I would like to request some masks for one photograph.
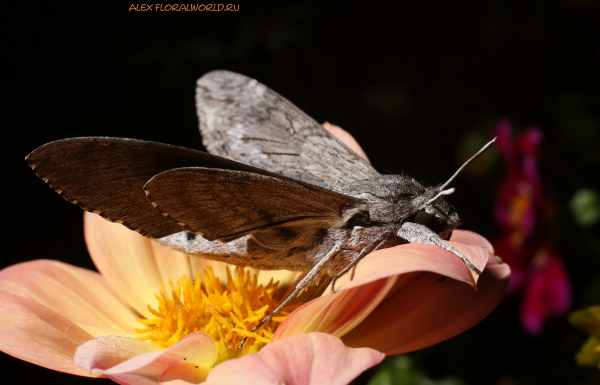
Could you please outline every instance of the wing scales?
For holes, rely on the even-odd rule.
[[[151,179],[145,187],[148,198],[157,209],[166,213],[187,230],[201,234],[208,240],[226,240],[275,228],[284,227],[290,231],[293,227],[306,222],[331,222],[340,218],[343,207],[356,202],[355,199],[315,186],[299,183],[288,179],[240,171],[210,169],[204,168],[183,168],[164,172]],[[288,238],[293,238],[293,233]]]
[[[174,168],[194,166],[213,167],[224,169],[233,169],[272,174],[263,170],[227,159],[190,149],[158,143],[131,139],[117,138],[90,137],[68,139],[52,142],[38,148],[26,157],[26,161],[38,176],[66,200],[79,206],[85,210],[96,213],[113,222],[121,223],[130,229],[152,238],[159,238],[184,230],[183,228],[162,215],[149,204],[143,191],[143,186],[155,175]]]
[[[66,139],[47,144],[33,151],[25,159],[37,175],[68,201],[149,237],[160,238],[190,228],[183,223],[190,223],[208,236],[217,239],[236,237],[240,234],[253,233],[266,244],[287,244],[287,234],[326,218],[336,218],[342,205],[359,202],[353,198],[329,191],[355,181],[380,175],[370,165],[288,101],[255,80],[228,71],[213,71],[198,80],[197,103],[204,143],[213,155],[181,147],[132,139],[95,137]],[[215,183],[224,199],[218,199],[208,190],[196,191],[191,200],[180,199],[172,194],[170,200],[165,192],[157,187],[159,177],[154,185],[155,193],[161,192],[162,212],[150,205],[143,193],[143,186],[156,175],[185,167],[205,168],[191,180]],[[192,202],[208,207],[204,212],[224,214],[223,220],[194,218]],[[274,192],[278,192],[275,199],[265,199]],[[256,209],[254,214],[246,209],[242,206]],[[223,170],[238,170],[225,175]],[[210,230],[211,223],[220,231]],[[229,188],[233,182],[241,185]]]
[[[283,184],[296,185],[307,191],[322,190],[315,186],[232,160],[190,149],[165,144],[132,139],[118,138],[89,137],[68,139],[52,142],[38,148],[26,157],[27,162],[37,175],[66,200],[77,205],[87,211],[98,214],[108,220],[122,224],[130,229],[152,238],[161,238],[187,229],[180,222],[153,207],[148,201],[144,193],[144,185],[156,175],[169,170],[195,166],[218,169],[214,171],[233,170],[243,171],[247,174],[279,179]],[[176,194],[171,194],[170,204],[177,207],[167,207],[169,211],[178,212],[183,210],[190,202],[178,198]],[[339,202],[357,202],[352,198],[323,190],[330,195],[335,195]],[[196,196],[198,204],[204,199],[212,199],[210,195],[203,198]],[[307,212],[315,211],[306,205]],[[233,208],[236,202],[230,201]]]
[[[197,83],[196,100],[201,132],[205,146],[210,153],[233,159],[283,175],[331,189],[353,182],[378,176],[378,172],[353,151],[328,132],[319,124],[284,98],[255,80],[242,75],[226,71],[213,71],[200,78]]]

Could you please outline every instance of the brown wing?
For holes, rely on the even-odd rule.
[[[192,232],[198,233],[208,240],[228,240],[245,235],[262,233],[258,240],[267,240],[268,244],[278,243],[282,245],[293,239],[310,223],[333,222],[341,217],[342,208],[359,202],[353,198],[325,189],[289,179],[240,171],[222,170],[202,168],[183,168],[164,172],[151,179],[145,187],[150,202],[160,211],[170,216],[181,226]],[[276,235],[284,239],[274,240],[274,234],[264,232],[273,228],[285,228]]]
[[[162,215],[149,204],[143,191],[143,186],[155,175],[167,170],[182,167],[197,166],[250,171],[257,173],[273,174],[263,170],[234,161],[198,151],[170,145],[133,139],[90,137],[68,139],[52,142],[38,148],[26,157],[26,161],[38,176],[66,200],[79,206],[85,210],[96,213],[108,220],[122,224],[130,229],[152,238],[159,238],[185,230],[183,228]]]

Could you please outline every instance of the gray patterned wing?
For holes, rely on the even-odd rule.
[[[213,71],[200,78],[197,83],[196,103],[204,145],[210,153],[239,161],[283,175],[331,189],[359,180],[375,177],[380,175],[377,171],[353,151],[328,132],[319,124],[287,100],[257,81],[242,75],[226,71]]]

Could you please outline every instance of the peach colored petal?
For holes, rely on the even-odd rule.
[[[153,344],[139,340],[126,337],[114,336],[105,336],[90,340],[78,347],[75,353],[74,360],[77,366],[91,373],[100,374],[129,360],[144,354],[151,353],[160,353],[166,349]]]
[[[332,124],[328,122],[322,124],[324,128],[330,132],[334,136],[345,144],[365,160],[370,163],[370,162],[366,154],[356,140],[348,132],[344,130],[340,127]]]
[[[87,372],[76,367],[73,361],[77,346],[93,338],[92,336],[65,317],[50,309],[30,299],[0,291],[0,350],[19,359],[47,368],[54,370],[82,376],[90,376]]]
[[[369,255],[356,266],[354,278],[349,273],[338,281],[340,292],[330,294],[330,287],[326,290],[322,297],[306,304],[295,311],[284,321],[275,334],[274,341],[299,333],[304,333],[313,331],[326,332],[340,337],[345,335],[358,325],[376,317],[370,315],[373,310],[382,306],[384,297],[389,298],[402,288],[406,287],[411,296],[431,304],[424,297],[438,287],[437,280],[442,276],[449,277],[448,282],[452,281],[454,286],[469,290],[475,294],[477,276],[456,256],[436,246],[417,244],[408,244],[378,251]],[[482,270],[488,258],[488,250],[484,248],[455,242],[449,242]],[[415,285],[421,275],[434,277],[424,284]],[[396,295],[393,300],[408,303],[411,299],[406,299]],[[378,328],[376,321],[369,323],[374,328]],[[503,293],[504,285],[497,285]],[[395,302],[388,301],[393,308]],[[378,320],[384,324],[389,320]],[[374,345],[352,345],[372,347]],[[429,326],[424,322],[423,327]],[[418,293],[413,294],[412,289]],[[495,307],[497,302],[488,312]]]
[[[202,366],[191,363],[183,363],[174,365],[163,372],[159,379],[160,385],[174,385],[197,384],[205,381],[211,369],[211,367]]]
[[[351,349],[344,346],[340,339],[327,334],[319,333],[297,335],[269,344],[257,354],[249,354],[238,359],[226,361],[213,369],[208,376],[206,385],[235,385],[242,384],[265,385],[281,384],[298,385],[324,385],[347,384],[365,370],[383,361],[383,354],[371,349]]]
[[[69,319],[94,337],[103,335],[116,334],[128,336],[135,336],[133,329],[141,325],[134,320],[139,316],[114,293],[102,276],[95,272],[56,261],[44,260],[37,260],[14,265],[0,271],[0,290],[31,299],[53,310]]]
[[[196,380],[189,381],[181,380],[175,379],[177,380],[169,380],[164,382],[160,382],[160,385],[186,385],[200,383],[198,382],[191,382]],[[202,382],[201,380],[200,384]]]
[[[409,274],[406,279],[401,278],[385,299],[379,305],[363,322],[343,337],[344,342],[351,347],[370,347],[384,352],[388,355],[399,354],[423,348],[445,340],[463,332],[481,321],[499,304],[506,290],[510,276],[510,268],[505,264],[499,263],[498,257],[491,257],[478,283],[478,291],[474,291],[462,282],[452,279],[445,279],[440,282],[440,275],[431,273]]]
[[[156,301],[154,295],[159,292],[162,284],[168,285],[169,279],[175,282],[185,274],[189,277],[196,277],[198,271],[202,272],[209,265],[225,285],[226,266],[233,266],[224,263],[187,255],[177,251],[171,250],[132,231],[121,225],[109,222],[96,215],[85,212],[84,216],[86,241],[91,256],[98,269],[106,279],[123,297],[134,309],[147,318],[152,317],[147,308],[147,304],[154,305]],[[299,278],[300,273],[287,271],[261,271],[249,269],[253,272],[258,272],[258,279],[260,283],[268,283],[272,276],[275,281],[279,280],[284,292],[290,284]]]
[[[344,290],[322,296],[296,309],[278,328],[271,341],[276,341],[299,333],[320,332],[331,334],[338,337],[342,336],[363,320],[379,303],[385,297],[396,281],[396,277],[381,279],[374,282],[367,283],[357,289],[351,290]]]
[[[451,236],[450,240],[455,242],[472,245],[479,246],[488,250],[490,255],[494,255],[494,250],[492,244],[484,237],[474,232],[466,230],[455,230]]]
[[[201,331],[189,335],[171,347],[164,349],[150,343],[129,338],[113,336],[102,337],[89,341],[78,348],[75,354],[75,364],[95,374],[102,374],[118,383],[137,384],[157,384],[162,376],[169,368],[180,364],[191,363],[200,368],[196,370],[205,370],[213,366],[217,357],[217,352],[215,344],[209,336]],[[178,371],[174,370],[167,377],[173,380]],[[190,375],[180,370],[180,374]]]
[[[469,284],[477,291],[477,283],[478,275],[473,271],[461,260],[453,254],[437,246],[412,243],[379,250],[366,256],[356,267],[353,280],[351,274],[347,274],[339,279],[335,288],[341,290],[357,287],[369,282],[388,277],[418,271],[426,271],[442,275]],[[485,267],[489,254],[487,249],[477,246],[449,241],[447,242],[467,257],[475,266],[481,270]],[[324,292],[329,293],[330,288]]]
[[[84,225],[85,237],[89,252],[97,268],[110,284],[127,302],[131,306],[142,315],[149,318],[151,315],[147,308],[148,303],[153,306],[156,302],[154,295],[159,292],[162,284],[168,284],[168,279],[176,281],[184,274],[191,275],[189,257],[182,253],[169,249],[130,230],[121,225],[109,222],[96,215],[85,212],[84,217]]]

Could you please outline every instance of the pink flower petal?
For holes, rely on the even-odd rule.
[[[543,142],[544,137],[543,133],[539,127],[535,126],[530,126],[523,131],[518,137],[516,141],[519,151],[523,154],[530,155],[536,157],[538,152],[540,144]]]
[[[95,337],[103,335],[116,334],[127,336],[135,336],[133,329],[141,326],[134,320],[139,316],[116,295],[108,285],[105,279],[95,272],[56,261],[44,260],[36,260],[11,266],[0,271],[0,290],[31,299],[61,314]]]
[[[205,367],[193,364],[194,363],[183,363],[181,364],[177,364],[167,369],[160,377],[159,381],[161,385],[175,385],[196,384],[204,382],[206,380],[211,369],[210,367]]]
[[[413,273],[402,276],[396,285],[374,311],[359,325],[342,338],[349,347],[370,347],[384,352],[388,355],[399,354],[420,349],[443,341],[465,331],[482,320],[499,304],[504,295],[510,276],[510,269],[508,265],[499,263],[498,258],[492,257],[489,261],[478,283],[478,290],[474,291],[468,286],[457,280],[445,279],[440,282],[440,276],[432,273]]]
[[[477,285],[478,276],[453,254],[436,246],[417,244],[408,244],[378,251],[369,255],[357,265],[354,280],[349,274],[339,280],[339,293],[330,293],[328,289],[323,296],[304,305],[292,313],[283,323],[273,337],[273,341],[295,334],[316,331],[325,332],[341,337],[352,346],[365,346],[388,352],[399,350],[406,351],[418,349],[447,339],[467,329],[477,323],[496,307],[506,290],[510,269],[495,258],[488,261],[488,253],[492,248],[488,241],[472,232],[456,231],[455,239],[476,244],[472,245],[450,241],[451,244],[482,270],[487,266],[483,276],[488,276],[482,285]],[[451,278],[439,282],[440,276]],[[472,289],[481,290],[481,286],[485,290],[479,293]],[[404,331],[397,332],[398,327]]]
[[[89,374],[85,371],[80,369],[74,364],[73,359],[77,346],[93,338],[93,337],[67,318],[48,308],[30,299],[0,291],[0,350],[19,359],[47,368],[54,370],[82,376],[98,376]]]
[[[340,337],[360,323],[383,299],[396,282],[396,277],[385,279],[380,279],[374,282],[366,283],[358,288],[331,293],[327,289],[324,295],[296,309],[279,327],[271,341],[280,340],[299,333],[320,332],[331,334]]]
[[[225,285],[226,271],[226,266],[233,266],[224,263],[187,255],[167,248],[132,231],[121,225],[109,222],[96,215],[86,212],[84,217],[86,242],[91,256],[102,275],[124,298],[136,311],[148,318],[152,317],[147,308],[147,304],[154,305],[156,301],[154,295],[160,291],[161,285],[168,287],[168,280],[175,282],[185,274],[190,278],[195,278],[199,272],[210,266],[213,270],[216,276],[221,277]],[[272,277],[276,281],[280,281],[280,287],[285,291],[290,284],[298,279],[301,273],[286,271],[274,271],[270,272],[260,272],[258,276],[259,283],[267,283]]]
[[[113,336],[102,337],[89,341],[78,348],[75,354],[75,362],[78,366],[88,370],[94,374],[102,374],[119,383],[134,384],[158,384],[162,375],[166,382],[175,380],[177,373],[189,379],[189,373],[180,367],[166,372],[176,365],[192,363],[197,371],[206,372],[215,364],[217,356],[216,346],[210,337],[201,331],[189,335],[171,347],[164,349],[150,343],[129,338]]]
[[[525,209],[523,213],[519,224],[518,225],[523,232],[524,232],[526,236],[532,236],[536,228],[536,213],[535,208],[530,200],[529,206]]]
[[[226,361],[213,369],[209,375],[206,384],[211,385],[236,385],[240,384],[269,385],[280,383],[291,385],[324,385],[347,384],[365,370],[381,362],[384,355],[372,349],[351,349],[344,346],[340,339],[327,334],[317,333],[297,335],[269,344],[257,354],[250,354],[238,359]]]
[[[184,254],[167,248],[140,235],[128,229],[121,225],[109,222],[96,215],[85,212],[84,225],[86,242],[91,256],[95,264],[102,275],[117,292],[121,294],[128,304],[145,317],[151,318],[152,316],[147,309],[147,304],[154,305],[156,301],[154,295],[160,291],[162,284],[168,285],[168,278],[176,281],[184,274],[195,277],[195,272],[190,271],[190,258]]]
[[[484,237],[474,232],[466,230],[455,230],[452,234],[451,241],[471,245],[478,246],[488,250],[489,254],[494,255],[494,249],[491,243]]]
[[[114,336],[103,336],[89,341],[79,346],[75,354],[75,361],[77,366],[95,374],[100,374],[129,360],[148,353],[162,353],[165,349],[153,344],[139,340],[126,337]],[[138,364],[133,370],[139,368]]]
[[[468,284],[477,290],[477,274],[455,255],[437,246],[413,243],[393,247],[377,251],[366,256],[357,266],[355,270],[355,277],[351,281],[352,275],[348,274],[340,278],[336,284],[336,289],[348,289],[360,286],[366,283],[393,276],[417,271],[422,272],[426,271],[442,275]],[[486,264],[489,253],[487,248],[450,241],[447,242],[468,258],[478,269],[483,270]]]

